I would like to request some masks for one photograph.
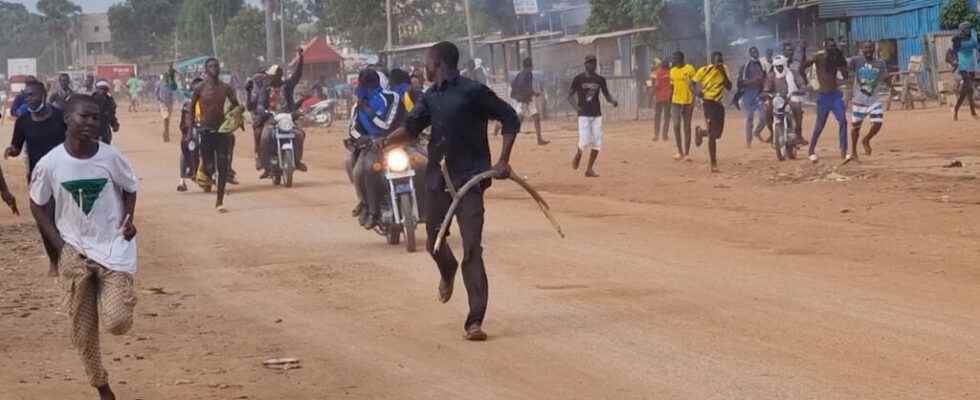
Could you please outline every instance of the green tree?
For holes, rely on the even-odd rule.
[[[109,7],[108,16],[113,39],[113,53],[123,59],[134,60],[143,57],[152,57],[173,53],[173,41],[177,17],[174,11],[180,8],[182,0],[127,0]]]
[[[976,27],[978,22],[977,14],[969,6],[966,0],[949,0],[941,10],[940,19],[940,24],[943,29],[957,29],[960,23],[965,22],[969,22],[972,26]]]
[[[68,32],[70,28],[72,20],[78,16],[81,12],[81,7],[69,0],[39,0],[37,4],[38,10],[43,14],[46,27],[53,40],[57,49],[54,54],[61,53],[60,61],[55,63],[56,67],[71,64],[68,48]]]
[[[265,53],[265,43],[264,12],[257,8],[248,6],[241,9],[239,13],[228,21],[226,28],[218,40],[219,49],[222,60],[228,70],[248,74],[258,69],[262,64],[259,60]]]
[[[383,49],[386,42],[386,31],[385,4],[384,0],[318,0],[319,8],[321,12],[319,22],[322,31],[347,42],[357,48]]]
[[[667,0],[592,0],[592,12],[587,21],[585,33],[590,34],[596,34],[632,28],[649,27],[660,27],[660,14]]]
[[[297,0],[285,0],[284,7],[285,14],[284,18],[286,55],[289,60],[293,57],[295,49],[304,43],[307,38],[303,35],[299,28],[301,25],[310,24],[314,22],[313,14],[311,14],[308,8],[301,2]],[[279,23],[275,27],[276,35],[279,35]],[[280,43],[277,39],[276,43]]]
[[[50,43],[40,15],[29,12],[23,4],[0,1],[0,37],[5,39],[0,41],[0,61],[9,58],[47,58],[38,61],[39,67],[52,66],[54,62],[52,55],[53,47],[45,48],[44,46],[24,45],[30,43],[39,44]],[[6,75],[6,63],[1,63],[0,70]]]
[[[179,52],[182,57],[189,57],[212,54],[211,30],[210,25],[210,16],[214,21],[215,36],[221,36],[228,21],[237,14],[244,7],[244,0],[183,0],[177,19],[177,27],[179,38]]]

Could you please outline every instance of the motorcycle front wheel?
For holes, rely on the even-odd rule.
[[[774,126],[774,132],[772,141],[776,154],[778,161],[784,161],[785,159],[783,152],[785,149],[785,135],[784,137],[785,127],[781,121]]]
[[[295,165],[294,159],[294,155],[292,150],[284,150],[282,153],[282,165],[286,167],[282,169],[282,173],[284,180],[284,187],[289,188],[293,186],[294,165]]]
[[[403,228],[404,226],[406,248],[407,252],[412,253],[416,252],[416,240],[415,233],[417,225],[416,215],[414,211],[415,207],[413,199],[410,193],[401,195],[399,199],[399,204],[400,212],[404,219]]]

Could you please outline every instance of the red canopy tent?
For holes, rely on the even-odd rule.
[[[303,80],[316,80],[321,77],[325,77],[329,80],[337,80],[342,78],[343,64],[343,60],[339,53],[330,46],[323,36],[317,36],[312,39],[303,45],[304,57]],[[291,68],[298,62],[298,58],[294,57],[289,64]]]

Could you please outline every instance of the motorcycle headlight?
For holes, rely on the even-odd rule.
[[[410,167],[410,160],[408,155],[401,147],[388,152],[386,156],[386,163],[389,169],[395,172],[402,172],[408,170]]]
[[[785,99],[781,96],[776,96],[773,100],[773,107],[776,109],[781,109],[784,107],[785,103]]]
[[[277,128],[281,131],[288,132],[293,130],[295,127],[295,125],[291,114],[283,113],[275,116],[275,120]]]

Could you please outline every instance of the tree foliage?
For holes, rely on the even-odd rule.
[[[256,71],[262,64],[258,59],[265,55],[265,43],[264,12],[254,7],[248,6],[241,9],[237,15],[229,20],[223,33],[218,39],[219,51],[223,62],[228,70],[246,74]]]
[[[386,27],[385,0],[318,0],[320,15],[319,24],[323,32],[349,43],[353,46],[359,48],[383,49],[386,42]]]
[[[81,12],[81,7],[69,0],[39,0],[37,4],[38,9],[44,17],[44,24],[52,38],[53,54],[61,54],[59,61],[54,63],[56,68],[69,64],[69,55],[67,34],[71,25],[71,21],[77,17]]]
[[[306,0],[306,4],[311,13],[319,17],[319,30],[345,41],[354,47],[378,50],[383,49],[386,43],[385,0]],[[399,29],[394,29],[393,40],[396,45],[401,45],[458,38],[466,35],[465,17],[460,0],[405,0],[396,2],[393,6],[393,22],[401,28],[417,26],[418,30],[408,29],[403,30],[411,33],[403,37],[399,33]],[[506,35],[515,33],[516,28],[514,11],[510,1],[494,0],[471,0],[471,9],[474,34],[501,31]]]
[[[941,10],[940,19],[940,24],[943,29],[957,29],[959,24],[963,22],[968,22],[975,27],[978,25],[977,13],[971,10],[966,0],[949,0]]]
[[[0,43],[0,59],[15,58],[39,58],[45,56],[45,47],[40,44],[49,43],[47,30],[38,28],[43,28],[42,16],[30,12],[23,4],[0,1],[0,37],[4,38]],[[6,74],[7,65],[4,63],[0,65],[0,71]],[[39,66],[50,65],[51,61],[44,63],[39,61]]]
[[[69,0],[39,0],[37,3],[37,9],[47,18],[53,22],[65,23],[66,25],[69,20],[79,15],[82,11],[81,7]]]
[[[182,0],[127,0],[109,7],[108,16],[113,39],[113,53],[122,59],[133,60],[144,57],[160,56],[164,54],[172,54],[175,28],[177,17],[174,11],[180,9]]]
[[[283,7],[285,14],[284,18],[285,34],[285,46],[287,58],[291,59],[296,48],[304,43],[306,39],[299,28],[302,25],[314,23],[313,15],[307,7],[301,2],[297,0],[285,0]],[[275,29],[277,36],[279,31],[280,25],[276,24]],[[277,44],[281,41],[277,40]]]
[[[585,34],[596,34],[632,28],[649,27],[660,27],[660,15],[665,6],[666,0],[592,0],[592,12],[587,21]]]
[[[225,27],[230,19],[237,15],[244,5],[244,0],[183,0],[177,19],[177,25],[180,57],[189,57],[212,54],[210,16],[214,19],[215,36],[220,36],[223,32]]]

